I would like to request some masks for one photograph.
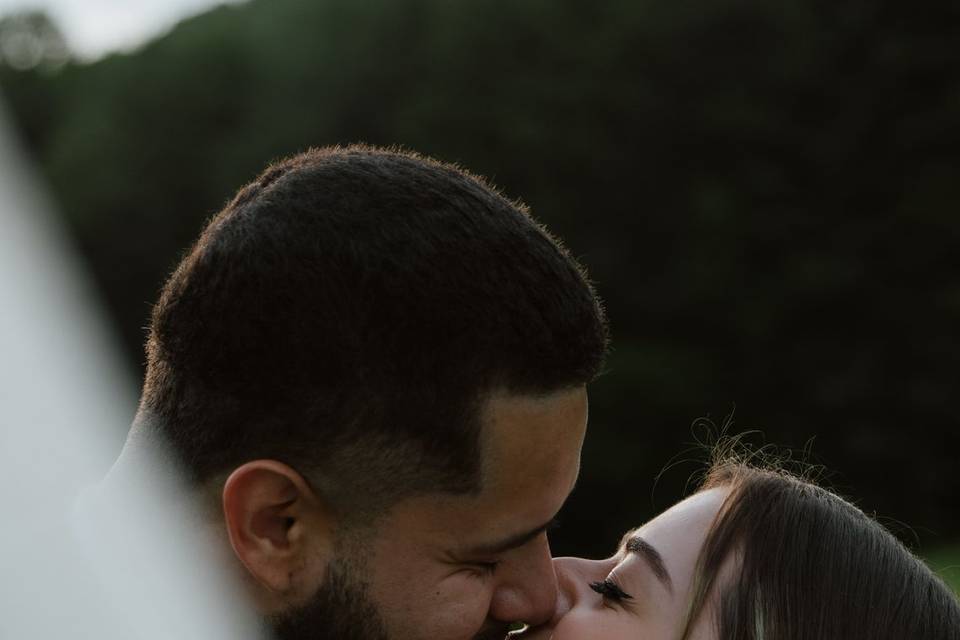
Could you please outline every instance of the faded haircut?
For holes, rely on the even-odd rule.
[[[605,315],[582,266],[519,203],[507,199],[489,183],[457,167],[403,151],[355,146],[315,149],[274,164],[237,194],[211,221],[165,285],[153,312],[147,348],[147,373],[137,421],[164,437],[197,484],[256,458],[273,458],[292,465],[345,511],[386,503],[417,492],[472,492],[481,486],[480,417],[485,398],[498,389],[521,394],[544,394],[586,384],[599,373],[608,341]]]

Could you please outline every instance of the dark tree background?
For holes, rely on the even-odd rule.
[[[589,268],[613,320],[614,348],[607,373],[592,389],[591,423],[581,480],[554,539],[557,552],[606,553],[623,531],[678,498],[696,464],[683,463],[653,479],[692,440],[691,421],[709,415],[720,425],[736,406],[735,429],[761,429],[767,440],[802,450],[812,438],[812,460],[832,468],[831,485],[881,516],[912,545],[941,545],[960,537],[958,374],[960,359],[960,5],[948,0],[908,3],[879,0],[703,0],[693,3],[658,0],[364,0],[255,0],[194,17],[137,52],[86,64],[65,62],[62,39],[43,17],[0,22],[0,57],[0,81],[27,144],[51,184],[68,223],[100,286],[133,362],[142,364],[143,327],[162,281],[211,214],[270,160],[312,146],[358,141],[401,145],[463,165],[491,178],[561,236]]]

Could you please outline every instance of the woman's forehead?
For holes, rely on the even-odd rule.
[[[662,560],[663,565],[675,584],[679,595],[689,590],[698,557],[714,521],[730,491],[728,487],[718,487],[699,492],[685,499],[642,526],[628,532],[621,543],[620,552],[622,553],[632,546],[636,547],[649,546]]]
[[[721,486],[708,489],[698,492],[677,503],[642,526],[635,529],[633,533],[643,533],[647,535],[664,530],[675,531],[689,526],[708,527],[718,513],[724,501],[730,493],[730,487]]]

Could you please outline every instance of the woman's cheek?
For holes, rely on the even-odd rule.
[[[583,611],[572,611],[563,617],[553,632],[552,636],[553,640],[637,640],[637,634],[639,630],[624,613],[602,608],[591,609]]]

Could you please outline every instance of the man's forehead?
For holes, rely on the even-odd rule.
[[[485,477],[496,481],[498,473],[508,472],[543,471],[541,467],[560,457],[569,463],[571,458],[576,458],[577,465],[586,427],[588,406],[586,387],[579,387],[538,395],[513,394],[501,391],[490,395],[485,403],[481,416],[483,427],[481,440]]]
[[[397,527],[403,528],[430,548],[461,552],[484,546],[492,547],[517,541],[548,528],[574,487],[579,471],[580,453],[586,422],[586,394],[583,387],[543,396],[526,396],[500,393],[488,402],[483,435],[484,477],[480,492],[461,494],[442,493],[423,495],[403,501],[395,510],[396,517],[391,519]]]
[[[580,470],[580,453],[586,428],[587,400],[585,388],[579,387],[544,396],[502,396],[491,400],[486,417],[484,439],[484,477],[481,491],[475,498],[475,506],[504,537],[547,527],[574,488]]]

